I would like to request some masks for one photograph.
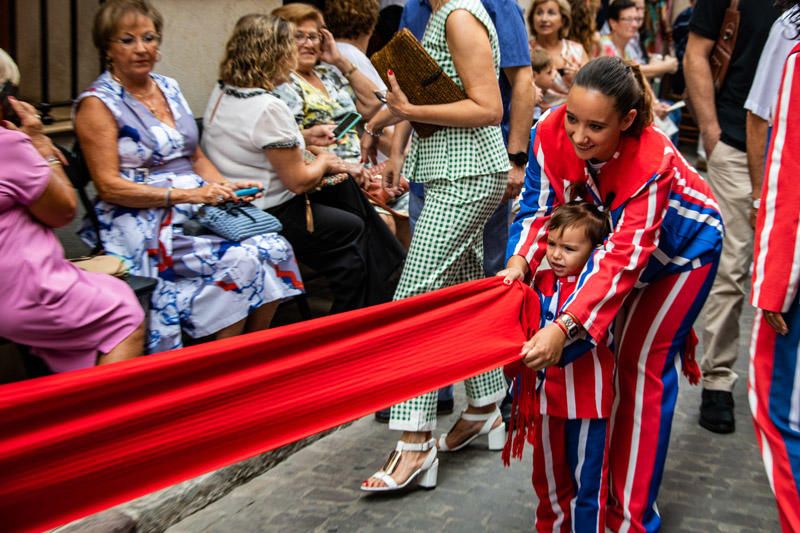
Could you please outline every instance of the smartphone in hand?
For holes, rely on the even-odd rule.
[[[362,117],[358,112],[350,112],[342,118],[332,133],[337,141],[341,138],[361,121]]]

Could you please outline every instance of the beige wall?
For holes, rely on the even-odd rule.
[[[221,60],[225,44],[238,18],[249,13],[267,13],[282,4],[280,0],[153,0],[165,19],[164,37],[162,47],[162,60],[156,67],[157,71],[178,80],[195,116],[201,116],[204,110],[213,84],[218,78],[218,67]]]
[[[217,71],[225,43],[237,19],[242,15],[256,12],[267,13],[281,4],[281,0],[151,0],[164,16],[165,24],[161,63],[157,65],[156,71],[177,79],[194,113],[199,116],[203,113],[209,93],[217,76]],[[40,101],[40,64],[39,31],[41,19],[38,2],[30,0],[18,0],[17,34],[18,38],[18,61],[22,75],[21,94],[23,98],[36,102]],[[62,0],[48,0],[48,21],[50,45],[50,57],[48,63],[51,79],[51,101],[68,100],[70,96],[69,77],[69,64],[68,3]],[[79,0],[79,43],[79,91],[89,85],[99,73],[99,59],[91,40],[91,27],[98,0]]]

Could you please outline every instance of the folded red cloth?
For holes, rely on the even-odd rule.
[[[0,521],[6,531],[47,529],[347,422],[403,400],[514,361],[529,333],[528,308],[539,308],[532,290],[520,283],[505,287],[501,278],[487,278],[405,300],[120,363],[0,387]]]

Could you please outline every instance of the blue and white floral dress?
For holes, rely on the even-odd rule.
[[[291,245],[277,233],[268,233],[236,242],[228,241],[216,235],[184,235],[182,225],[194,216],[200,206],[195,204],[181,204],[166,208],[131,208],[109,203],[98,199],[94,207],[101,226],[100,237],[106,252],[122,258],[132,274],[157,278],[158,284],[151,300],[147,344],[147,350],[151,353],[182,347],[181,331],[195,338],[210,335],[244,318],[253,310],[264,304],[301,294],[303,287]],[[196,123],[176,81],[165,76],[151,74],[169,104],[175,123],[174,128],[160,121],[105,71],[76,101],[76,108],[85,97],[97,97],[108,107],[118,123],[118,147],[121,177],[127,180],[161,188],[191,189],[205,186],[206,182],[193,171],[190,157],[194,154],[199,139]],[[91,228],[86,225],[81,231],[81,237],[92,245],[96,237]]]

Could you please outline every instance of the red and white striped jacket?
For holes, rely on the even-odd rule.
[[[716,260],[722,247],[723,226],[719,209],[707,184],[682,156],[665,135],[653,127],[647,127],[638,138],[623,135],[616,154],[593,177],[584,161],[578,158],[564,128],[565,105],[552,110],[539,121],[531,136],[531,150],[519,212],[510,231],[507,255],[521,255],[527,260],[533,273],[538,268],[546,249],[547,223],[555,207],[572,199],[569,187],[572,183],[586,182],[590,192],[588,200],[609,207],[614,229],[604,246],[595,252],[579,276],[576,290],[563,306],[577,318],[595,342],[603,338],[628,294],[633,290],[669,275],[697,268]]]
[[[800,44],[792,50],[786,61],[774,120],[757,221],[754,255],[754,272],[752,282],[751,303],[758,308],[775,312],[787,312],[797,292],[800,275],[800,203],[800,128],[790,128],[790,121],[800,116]]]
[[[593,419],[610,417],[614,395],[613,390],[613,381],[615,361],[608,337],[596,345],[582,340],[577,340],[566,347],[559,365],[549,367],[538,373],[536,385],[536,400],[540,414],[569,419]],[[540,307],[540,328],[550,324],[560,313],[566,301],[572,294],[577,284],[577,275],[558,279],[549,268],[538,271],[534,278],[533,287],[539,299]]]

